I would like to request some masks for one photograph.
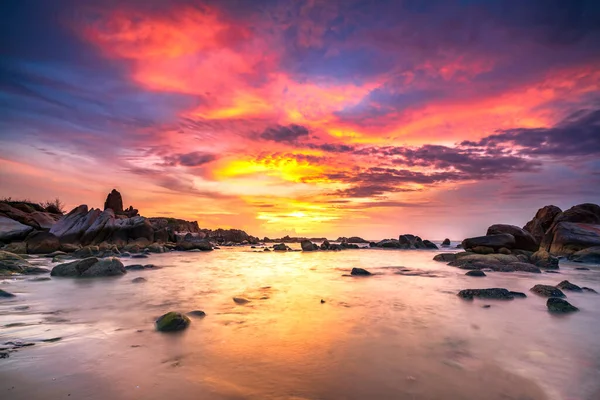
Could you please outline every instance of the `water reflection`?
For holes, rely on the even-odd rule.
[[[47,282],[11,281],[2,287],[19,295],[16,299],[0,302],[0,342],[17,339],[37,342],[33,348],[21,350],[0,363],[0,390],[17,399],[58,398],[70,394],[76,398],[155,399],[168,397],[180,399],[362,399],[366,398],[435,399],[591,399],[597,394],[600,350],[596,336],[600,322],[600,296],[575,293],[568,298],[583,311],[559,319],[547,313],[544,299],[533,296],[508,302],[465,302],[455,296],[458,290],[469,287],[502,287],[525,292],[536,283],[557,284],[561,279],[600,289],[600,271],[577,271],[566,265],[560,275],[491,273],[483,280],[463,276],[464,271],[431,261],[432,252],[368,250],[314,253],[268,253],[239,248],[206,253],[176,253],[156,255],[145,261],[165,267],[159,270],[130,272],[123,278],[87,280],[57,279]],[[153,331],[153,319],[170,310],[190,311],[205,310],[207,318],[193,318],[191,328],[179,334],[161,334]],[[359,278],[344,276],[354,266],[368,269],[377,275]],[[131,283],[138,275],[147,278],[147,283]],[[232,297],[242,297],[250,301],[237,305]],[[59,337],[63,339],[49,344],[41,340]]]

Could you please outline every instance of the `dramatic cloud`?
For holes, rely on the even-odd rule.
[[[168,165],[172,166],[179,165],[189,167],[194,167],[203,165],[211,162],[217,159],[216,155],[207,153],[199,152],[190,152],[192,153],[180,154],[176,154],[165,157],[165,161]]]
[[[259,136],[264,139],[277,142],[292,143],[304,138],[308,137],[309,133],[308,128],[298,125],[292,124],[288,126],[279,126],[269,127]]]

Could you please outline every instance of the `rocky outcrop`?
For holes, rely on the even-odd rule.
[[[213,247],[211,243],[201,235],[189,233],[187,233],[182,239],[178,240],[175,249],[178,250],[188,251],[191,250],[212,251]]]
[[[562,212],[560,208],[553,205],[549,205],[539,209],[533,219],[526,224],[523,229],[531,234],[535,239],[538,244],[540,244],[544,237],[545,233],[552,225],[556,216]]]
[[[563,299],[552,297],[547,300],[547,307],[550,312],[563,313],[567,313],[572,312],[579,311],[579,309]]]
[[[123,214],[123,203],[121,194],[114,188],[108,195],[104,205],[104,210],[111,209],[114,214]]]
[[[239,243],[248,244],[255,244],[259,243],[259,239],[255,237],[248,235],[245,231],[237,229],[218,229],[214,230],[206,229],[202,229],[201,232],[204,233],[205,237],[210,240],[217,243],[227,243],[229,242],[239,244]]]
[[[538,243],[531,233],[519,227],[512,225],[496,224],[489,227],[486,234],[487,236],[501,234],[509,234],[513,236],[515,240],[514,249],[520,249],[530,251],[537,251],[539,247],[539,241]]]
[[[0,242],[6,242],[6,243],[17,240],[23,240],[29,233],[33,231],[32,227],[21,223],[17,221],[4,216],[0,216]]]
[[[60,250],[60,243],[58,238],[54,234],[47,232],[34,232],[26,238],[26,248],[28,254],[46,254],[54,252]]]
[[[487,269],[499,272],[518,272],[541,273],[541,269],[530,263],[524,262],[516,255],[492,254],[483,255],[470,252],[462,252],[460,253],[441,253],[435,256],[434,260],[438,261],[449,262],[448,265],[462,269],[471,270],[478,270]]]
[[[593,246],[595,247],[590,247],[583,250],[578,251],[570,255],[569,258],[571,261],[583,263],[600,264],[600,246]]]
[[[277,244],[273,245],[273,250],[276,251],[287,251],[290,249],[283,243],[279,243],[281,244]]]
[[[125,274],[126,270],[123,264],[116,258],[100,259],[93,257],[61,264],[54,267],[51,272],[51,276],[72,277],[79,277],[83,278],[88,277],[95,277],[118,276]]]
[[[326,239],[325,239],[320,246],[320,249],[323,250],[329,250],[331,246],[330,242]]]
[[[400,235],[398,239],[385,239],[379,242],[375,243],[370,243],[370,247],[388,248],[399,249],[437,249],[438,247],[432,242],[428,240],[423,240],[418,236],[410,234],[404,234]]]
[[[540,248],[549,251],[551,254],[559,256],[567,256],[590,247],[600,246],[600,206],[593,204],[586,203],[575,206],[563,212],[556,215],[551,225],[545,232]]]
[[[315,251],[319,249],[319,246],[318,246],[310,241],[311,240],[303,240],[301,243],[302,252],[303,251]]]
[[[446,247],[451,245],[451,243],[450,239],[446,238],[442,243],[442,246]]]
[[[46,211],[40,206],[35,204],[14,202],[15,203],[0,202],[0,218],[4,217],[30,227],[34,230],[49,230],[50,228],[56,221],[62,217],[62,214],[58,213],[51,213]]]
[[[514,236],[505,232],[500,234],[495,234],[464,239],[461,246],[465,249],[470,249],[481,246],[491,248],[495,250],[502,248],[507,248],[511,249],[514,248],[516,242]]]

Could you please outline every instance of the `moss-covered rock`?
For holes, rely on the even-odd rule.
[[[532,292],[544,297],[565,297],[564,293],[559,289],[553,286],[537,284],[529,290],[533,291]]]
[[[486,289],[469,289],[461,290],[458,294],[459,297],[469,300],[472,300],[474,297],[488,299],[511,300],[515,297],[511,292],[506,289],[502,288],[490,288]]]
[[[579,311],[579,309],[563,299],[553,297],[548,299],[547,303],[547,307],[549,311],[559,313],[566,313],[570,312]]]
[[[163,332],[168,332],[179,331],[187,328],[191,322],[189,318],[185,315],[181,313],[177,312],[170,312],[165,314],[156,320],[156,330]]]
[[[581,292],[584,290],[582,288],[576,285],[569,282],[568,280],[563,280],[565,281],[560,282],[556,287],[562,290],[568,291],[572,291]]]

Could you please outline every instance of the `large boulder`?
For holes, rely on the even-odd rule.
[[[367,243],[369,242],[360,237],[350,237],[346,240],[347,243],[360,244]]]
[[[571,222],[559,222],[550,229],[548,236],[550,236],[549,244],[546,240],[546,248],[551,254],[561,256],[559,255],[567,256],[590,247],[600,246],[600,225],[596,224],[579,223]]]
[[[32,227],[21,223],[17,221],[4,216],[0,216],[0,242],[9,242],[17,240],[21,240],[25,238],[33,229]]]
[[[98,258],[92,257],[81,260],[60,264],[54,267],[51,272],[51,276],[74,277],[92,277],[117,276],[125,274],[126,270],[121,261],[116,258],[112,258],[99,260]]]
[[[590,247],[583,250],[578,251],[569,256],[570,261],[585,263],[600,264],[600,246],[593,246],[595,247]]]
[[[104,205],[104,210],[110,209],[116,214],[122,214],[124,210],[123,209],[123,203],[121,194],[114,188],[108,195]]]
[[[176,250],[184,250],[182,251],[193,250],[209,251],[214,250],[210,242],[201,236],[189,233],[184,236],[182,240],[178,241],[176,246]]]
[[[530,262],[534,264],[539,268],[552,269],[559,269],[559,259],[553,256],[547,251],[542,249],[534,253],[530,257]]]
[[[544,237],[545,233],[552,225],[556,216],[562,212],[560,208],[553,205],[549,205],[539,209],[533,219],[526,224],[523,229],[531,234],[535,239],[538,244],[541,243]]]
[[[54,252],[60,250],[60,243],[58,238],[54,234],[47,232],[34,232],[28,236],[26,240],[27,252],[30,254],[46,254]]]
[[[567,313],[572,312],[579,311],[579,309],[563,299],[552,297],[547,300],[547,307],[550,312],[563,313]]]
[[[37,230],[41,228],[37,222],[31,217],[31,212],[37,211],[28,204],[24,203],[12,203],[0,202],[0,217],[4,217],[18,222],[24,225],[29,226]],[[43,211],[40,206],[40,208],[38,211]]]
[[[523,250],[532,251],[537,251],[539,247],[539,243],[532,234],[525,230],[519,227],[512,225],[496,224],[489,227],[487,231],[486,235],[509,234],[513,236],[515,240],[514,248]]]
[[[80,239],[95,221],[102,212],[100,209],[94,209],[88,210],[88,205],[80,205],[72,210],[53,225],[49,232],[60,238],[61,243],[69,243],[78,242]]]
[[[315,244],[310,241],[311,240],[303,240],[301,243],[301,247],[303,251],[314,251],[319,249],[319,247]]]
[[[516,242],[514,236],[505,232],[500,234],[495,234],[464,239],[461,246],[465,249],[470,249],[479,246],[489,247],[496,250],[504,247],[510,249],[514,248]]]

